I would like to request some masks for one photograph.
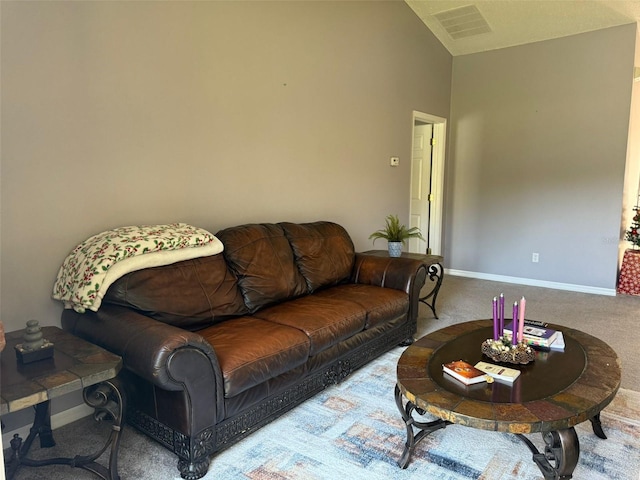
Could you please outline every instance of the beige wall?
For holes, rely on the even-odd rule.
[[[613,292],[616,286],[620,232],[620,219],[629,126],[636,28],[634,24],[559,39],[454,58],[450,145],[451,149],[447,172],[446,251],[450,268],[461,271],[587,287]],[[531,263],[533,251],[539,253],[540,263]]]
[[[382,226],[386,214],[397,213],[408,223],[412,110],[444,117],[449,115],[452,58],[404,2],[2,2],[1,198],[1,317],[9,330],[21,328],[28,318],[38,318],[42,324],[59,324],[60,305],[49,296],[59,266],[75,244],[103,230],[123,225],[186,222],[214,231],[244,222],[311,221],[326,219],[342,223],[352,235],[358,249],[372,248],[367,235]],[[401,157],[400,168],[389,167],[391,155]]]

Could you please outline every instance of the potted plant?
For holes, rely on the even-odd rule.
[[[413,227],[409,229],[400,223],[397,215],[388,215],[386,218],[386,224],[385,228],[378,230],[370,235],[368,239],[373,239],[373,244],[379,238],[385,238],[388,242],[389,256],[394,257],[399,257],[402,252],[402,247],[406,239],[413,238],[418,238],[424,241],[424,238],[417,227]]]

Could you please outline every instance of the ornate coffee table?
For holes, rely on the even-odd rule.
[[[416,445],[431,432],[453,424],[458,424],[475,428],[516,434],[531,450],[534,460],[547,480],[571,478],[579,457],[579,442],[574,426],[587,420],[591,421],[594,432],[598,437],[606,439],[600,423],[600,411],[613,400],[620,385],[621,377],[620,362],[616,353],[603,341],[577,330],[555,325],[549,327],[563,332],[566,346],[564,352],[550,351],[537,351],[534,363],[516,367],[522,371],[520,377],[512,384],[497,381],[467,386],[443,373],[441,364],[461,359],[473,364],[484,359],[480,349],[482,341],[492,336],[492,320],[479,320],[450,326],[427,335],[408,347],[399,359],[397,369],[396,402],[407,429],[407,443],[398,465],[406,469]],[[540,432],[546,445],[544,452],[540,452],[524,434]],[[439,418],[426,422],[413,417],[414,413],[421,415],[428,413]]]

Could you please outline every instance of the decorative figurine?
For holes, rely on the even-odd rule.
[[[26,322],[27,327],[23,336],[23,343],[15,345],[17,358],[24,364],[33,362],[39,360],[50,358],[53,356],[54,344],[43,338],[43,334],[38,320],[30,320]]]

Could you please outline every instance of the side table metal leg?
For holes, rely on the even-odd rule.
[[[22,439],[16,432],[10,442],[11,450],[11,455],[9,459],[4,462],[5,471],[5,475],[8,480],[12,480],[19,468],[20,464],[20,452],[22,444]]]
[[[26,458],[20,458],[20,464],[35,467],[56,464],[68,465],[72,467],[81,468],[97,475],[104,480],[120,480],[117,470],[117,458],[122,426],[124,422],[124,414],[126,406],[126,399],[116,379],[84,388],[83,395],[85,403],[95,409],[94,416],[95,421],[111,420],[113,423],[110,435],[103,447],[98,451],[90,455],[82,456],[78,455],[72,458],[54,458],[42,460],[34,460]],[[108,468],[95,461],[110,447],[111,448]]]
[[[112,419],[113,423],[110,437],[101,450],[93,455],[85,457],[75,457],[80,463],[79,467],[91,471],[106,480],[119,480],[117,459],[121,436],[122,427],[124,423],[124,415],[126,408],[126,399],[118,381],[114,379],[97,385],[93,388],[86,388],[83,393],[85,402],[95,409],[94,418],[99,421]],[[108,469],[94,461],[111,445]]]
[[[34,421],[30,430],[29,434],[20,447],[20,456],[25,457],[30,449],[33,442],[37,436],[39,436],[41,448],[49,448],[55,446],[55,441],[54,441],[51,429],[50,412],[50,401],[47,400],[38,404],[34,407],[35,411]]]
[[[40,437],[40,448],[50,448],[56,445],[51,429],[50,408],[50,401],[47,400],[38,404],[34,408],[35,412],[34,419],[32,426],[27,437],[24,441],[18,434],[14,434],[14,436],[10,443],[12,451],[10,459],[6,462],[5,475],[11,480],[22,464],[27,464],[28,461],[27,456],[32,444],[36,437]]]
[[[428,269],[429,279],[436,282],[434,287],[427,295],[420,298],[419,301],[423,303],[429,307],[432,311],[436,319],[439,318],[436,312],[436,302],[437,298],[442,282],[444,274],[443,267],[439,262],[434,264],[430,265]],[[426,300],[432,298],[430,303]]]
[[[405,407],[403,404],[402,394],[397,384],[394,393],[397,407],[400,412],[406,427],[407,435],[407,439],[403,453],[397,463],[401,469],[405,469],[408,465],[414,450],[421,440],[434,431],[444,428],[452,423],[441,419],[429,422],[418,422],[412,416],[414,411],[421,415],[425,412],[408,400]],[[414,434],[414,427],[420,430],[417,434]]]

